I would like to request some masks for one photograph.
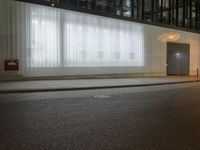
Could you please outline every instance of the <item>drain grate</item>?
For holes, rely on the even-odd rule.
[[[98,96],[94,96],[94,98],[104,99],[109,98],[112,96],[104,95],[96,95]]]

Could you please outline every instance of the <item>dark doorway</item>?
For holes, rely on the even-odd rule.
[[[189,60],[190,54],[190,45],[188,44],[178,43],[168,42],[167,45],[167,75],[189,76],[189,72],[190,58]]]

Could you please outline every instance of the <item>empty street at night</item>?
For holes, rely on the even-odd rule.
[[[200,82],[189,83],[155,86],[125,88],[73,91],[52,92],[13,94],[0,94],[0,149],[3,150],[90,150],[199,150],[200,146],[199,142],[200,136]]]

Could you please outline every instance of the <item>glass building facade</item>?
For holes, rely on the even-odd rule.
[[[53,6],[61,8],[68,8],[76,10],[90,13],[94,13],[98,15],[106,15],[110,17],[125,19],[142,22],[144,23],[177,28],[189,31],[200,32],[200,2],[197,0],[19,0],[33,3],[37,3],[47,5]]]

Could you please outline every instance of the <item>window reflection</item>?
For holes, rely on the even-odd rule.
[[[123,12],[123,16],[127,17],[131,17],[131,12],[132,10],[131,3],[132,5],[131,0],[124,0],[123,3],[123,9],[122,7]]]
[[[116,16],[119,16],[131,18],[157,23],[164,24],[171,26],[175,26],[183,28],[187,28],[191,29],[200,30],[200,2],[197,0],[43,0],[46,1],[56,3],[71,5],[79,7],[82,9],[93,10],[96,12],[105,13]]]
[[[108,8],[108,1],[106,0],[96,0],[96,6],[95,8],[98,12],[99,11],[107,12]]]

